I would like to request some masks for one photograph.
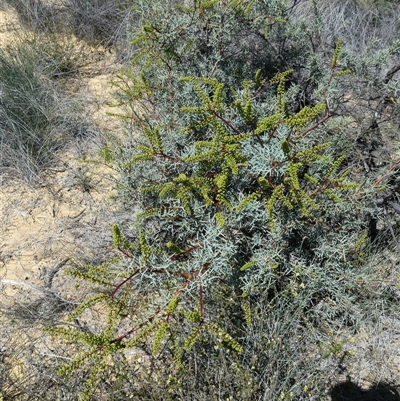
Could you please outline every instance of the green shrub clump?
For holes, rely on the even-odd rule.
[[[49,328],[50,332],[86,346],[85,350],[59,371],[63,374],[80,369],[89,372],[82,392],[82,400],[94,397],[100,377],[114,377],[117,384],[108,385],[120,398],[185,400],[226,399],[310,399],[326,388],[330,366],[324,357],[343,359],[347,353],[338,345],[334,334],[345,328],[355,332],[377,295],[371,284],[377,277],[368,268],[369,225],[378,212],[373,199],[374,187],[352,182],[347,142],[342,130],[344,117],[335,113],[341,81],[351,72],[340,63],[342,43],[338,39],[328,58],[316,60],[312,42],[298,41],[300,34],[286,1],[195,1],[185,2],[135,2],[142,24],[133,30],[134,64],[115,80],[129,112],[121,117],[126,121],[127,139],[122,145],[104,147],[102,157],[120,170],[120,196],[136,215],[126,235],[118,223],[111,229],[117,258],[96,266],[79,265],[68,273],[95,284],[94,295],[83,302],[68,318],[72,321],[101,304],[105,319],[89,332],[65,326]],[[311,76],[314,80],[306,103],[298,101],[298,93]],[[140,357],[127,359],[132,353]]]

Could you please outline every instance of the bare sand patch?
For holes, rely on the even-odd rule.
[[[0,49],[5,47],[14,41],[16,37],[18,37],[21,32],[21,27],[19,26],[18,17],[15,11],[10,8],[4,9],[0,8]]]

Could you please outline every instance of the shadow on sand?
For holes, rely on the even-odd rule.
[[[330,393],[332,401],[400,401],[400,395],[398,390],[398,386],[391,385],[387,383],[380,382],[372,386],[368,389],[363,389],[361,388],[350,380],[348,380],[333,387]]]

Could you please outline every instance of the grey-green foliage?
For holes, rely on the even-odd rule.
[[[333,112],[340,81],[348,72],[340,66],[341,41],[312,71],[311,43],[291,41],[298,33],[286,1],[252,1],[134,2],[143,23],[135,30],[132,42],[136,50],[133,67],[115,80],[130,111],[123,117],[131,134],[126,142],[114,151],[105,147],[102,157],[121,171],[120,194],[136,214],[132,222],[133,233],[129,239],[117,224],[112,228],[113,241],[120,258],[97,266],[81,266],[69,273],[99,286],[98,293],[78,307],[69,320],[76,319],[100,303],[104,309],[105,320],[92,333],[61,326],[48,331],[86,346],[81,355],[60,370],[63,374],[94,367],[82,399],[89,399],[101,374],[102,364],[115,365],[120,375],[137,375],[137,385],[129,393],[137,399],[243,399],[307,399],[321,392],[327,381],[322,354],[342,358],[347,354],[332,345],[335,333],[344,326],[356,331],[377,296],[371,284],[377,277],[368,269],[365,248],[368,243],[369,219],[379,213],[373,201],[374,187],[351,183],[349,159],[334,147],[342,133],[336,128]],[[308,106],[295,105],[298,87],[294,81],[302,76],[297,69],[304,59],[310,75],[320,74]],[[118,356],[133,350],[147,353],[142,366],[119,365]],[[155,368],[151,383],[146,375],[147,364]],[[118,391],[127,391],[122,380]]]
[[[395,75],[400,63],[399,20],[400,6],[396,2],[376,1],[339,1],[305,1],[293,10],[295,17],[298,21],[296,33],[300,40],[305,34],[311,39],[315,53],[313,57],[314,68],[318,69],[323,61],[320,57],[321,53],[332,47],[336,38],[341,37],[344,44],[341,61],[342,65],[351,69],[355,75],[347,81],[347,90],[357,99],[367,99],[371,97],[375,99],[386,96],[398,96],[399,86],[398,75]],[[366,108],[361,112],[368,115],[368,109]],[[374,91],[368,91],[371,87]]]

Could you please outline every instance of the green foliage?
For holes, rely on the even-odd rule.
[[[160,15],[160,2],[140,3],[143,23],[134,34],[132,42],[136,50],[132,70],[121,74],[117,84],[130,112],[123,119],[133,125],[130,139],[113,155],[107,157],[121,173],[120,195],[136,214],[132,222],[133,235],[128,239],[117,224],[111,229],[115,250],[121,256],[118,260],[98,266],[85,266],[73,274],[102,287],[72,314],[73,318],[100,305],[108,312],[97,333],[52,329],[53,333],[85,344],[89,350],[69,364],[68,372],[97,362],[101,355],[111,359],[128,350],[142,350],[157,369],[155,376],[167,384],[170,399],[178,399],[182,394],[214,391],[204,383],[218,382],[220,366],[232,367],[221,395],[224,399],[234,394],[246,400],[259,399],[272,390],[269,399],[299,396],[307,384],[307,398],[313,390],[309,385],[321,372],[306,365],[307,356],[318,351],[316,345],[323,340],[328,330],[338,330],[344,320],[356,330],[358,310],[366,299],[373,299],[367,271],[354,255],[368,239],[364,237],[371,215],[378,213],[372,199],[373,188],[352,183],[347,156],[336,148],[340,134],[327,126],[334,117],[339,78],[349,72],[341,66],[341,41],[337,43],[320,74],[320,81],[308,105],[293,107],[298,72],[287,65],[299,49],[283,48],[281,53],[259,50],[276,38],[291,34],[285,1],[225,1],[166,3]],[[190,381],[192,368],[199,364],[209,370],[198,385]],[[137,394],[150,391],[149,400],[162,388],[144,383]],[[99,370],[97,365],[87,387],[94,389]],[[293,355],[298,355],[299,364],[293,369]]]
[[[230,104],[224,104],[224,86],[215,79],[203,79],[185,78],[191,85],[200,102],[200,106],[181,107],[182,112],[199,116],[200,122],[183,128],[184,134],[208,127],[209,136],[206,140],[194,141],[191,156],[181,157],[176,154],[164,154],[158,127],[152,135],[150,130],[144,130],[148,145],[138,147],[145,152],[134,156],[128,164],[138,163],[155,158],[174,160],[182,165],[181,169],[192,174],[180,173],[164,184],[152,184],[141,188],[142,192],[156,191],[161,199],[168,195],[179,201],[187,214],[192,215],[191,199],[203,198],[206,207],[215,207],[215,211],[225,207],[228,211],[232,209],[232,204],[228,199],[230,184],[236,175],[244,176],[249,169],[249,157],[242,153],[247,144],[252,144],[256,138],[261,143],[266,140],[262,136],[268,134],[268,142],[276,141],[275,134],[278,130],[286,129],[289,136],[280,140],[283,153],[281,160],[272,160],[272,169],[276,169],[280,177],[275,183],[270,172],[268,178],[271,184],[268,191],[262,186],[248,196],[236,207],[236,212],[240,211],[252,201],[259,200],[266,204],[266,208],[271,220],[276,202],[281,201],[288,209],[293,209],[293,202],[298,204],[303,215],[309,215],[309,208],[315,209],[319,207],[300,185],[299,178],[305,168],[316,162],[326,161],[327,171],[321,182],[309,176],[308,181],[312,181],[316,187],[312,192],[312,196],[322,193],[328,194],[332,199],[341,200],[334,192],[352,187],[349,183],[344,182],[344,178],[331,177],[343,161],[342,157],[333,162],[319,152],[329,147],[329,143],[320,144],[304,148],[298,139],[304,136],[302,129],[324,112],[325,104],[319,104],[312,108],[305,107],[296,114],[283,117],[282,113],[284,93],[284,81],[286,74],[277,74],[270,82],[278,82],[277,107],[278,113],[271,116],[258,118],[251,110],[244,114],[243,109],[254,110],[250,87],[255,87],[255,83],[247,81],[242,85],[246,104],[241,103],[239,97]],[[222,112],[238,108],[241,121],[235,123],[243,129],[244,133],[234,126]],[[223,213],[217,212],[215,216],[219,226],[224,227]],[[210,91],[212,96],[207,95],[207,86]],[[289,148],[293,142],[293,151]],[[323,118],[329,117],[328,112]]]

